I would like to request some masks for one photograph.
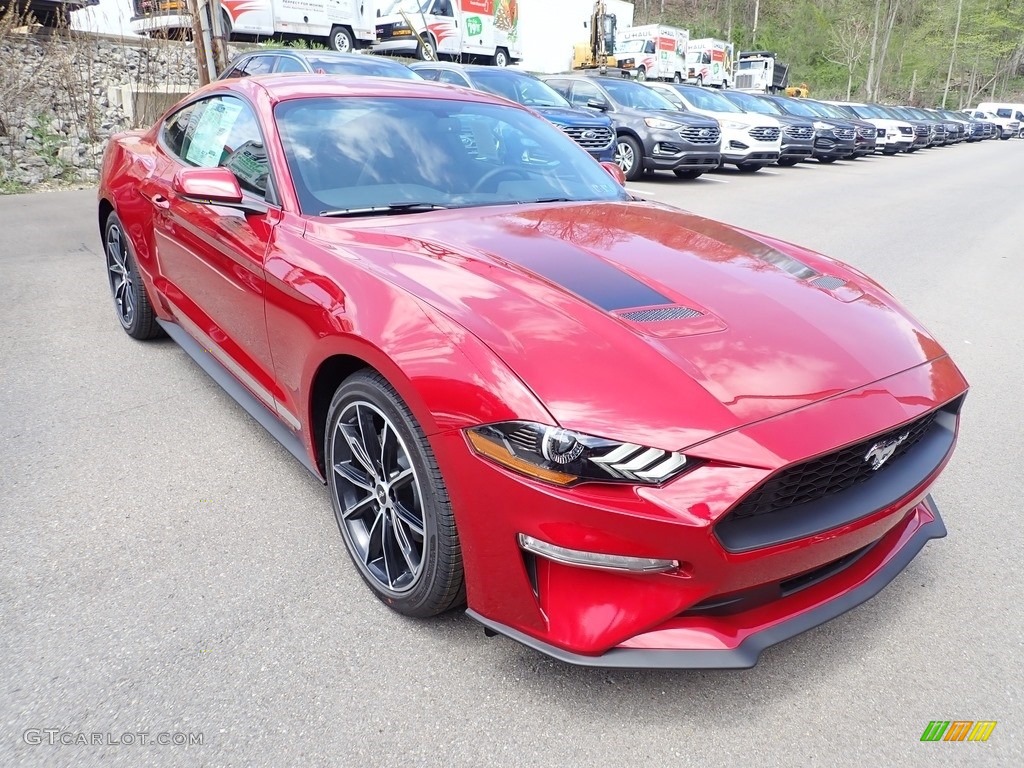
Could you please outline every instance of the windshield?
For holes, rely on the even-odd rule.
[[[601,80],[601,85],[605,88],[615,101],[626,107],[641,110],[666,110],[675,111],[675,107],[667,99],[648,87],[626,80],[609,80]]]
[[[395,14],[401,11],[408,13],[421,13],[426,14],[430,12],[430,7],[435,0],[394,0],[388,5],[385,0],[380,12],[383,15]]]
[[[678,89],[683,97],[695,108],[709,111],[729,113],[741,113],[743,110],[719,94],[712,91],[700,88],[689,87],[684,89]]]
[[[880,118],[885,119],[887,116],[883,114],[880,110],[873,106],[869,105],[857,105],[848,107],[853,114],[858,117],[863,119],[870,118],[878,119]]]
[[[816,117],[821,116],[811,108],[807,103],[791,99],[787,99],[781,102],[782,109],[790,114],[798,115],[806,117]]]
[[[527,75],[518,74],[498,69],[474,69],[470,74],[475,84],[481,89],[524,105],[534,107],[556,107],[567,108],[571,107],[568,101],[545,83]]]
[[[371,76],[422,80],[420,76],[400,63],[387,60],[377,56],[360,56],[356,55],[339,58],[327,56],[307,55],[306,60],[314,71],[322,71],[327,74]]]
[[[645,42],[643,39],[635,39],[633,40],[628,40],[616,45],[615,50],[616,53],[640,53],[644,52]]]
[[[722,96],[732,102],[745,111],[769,115],[779,115],[784,113],[773,103],[749,94],[732,91],[724,91]]]
[[[819,102],[809,101],[805,101],[804,104],[813,112],[819,116],[832,118],[847,119],[844,115],[836,110],[834,112],[829,109],[830,105],[826,105]]]
[[[322,97],[287,100],[276,106],[274,113],[289,170],[304,214],[317,215],[338,211],[395,208],[463,207],[537,202],[549,200],[600,201],[629,199],[624,189],[579,146],[554,126],[517,107],[439,99],[374,97]]]
[[[741,70],[749,70],[756,69],[760,70],[766,68],[766,62],[758,60],[757,61],[745,60],[741,60],[738,64],[738,68]]]

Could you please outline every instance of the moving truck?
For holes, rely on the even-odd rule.
[[[288,34],[320,39],[334,50],[345,51],[368,46],[374,39],[372,4],[369,0],[221,0],[222,20],[226,36],[237,35],[268,37],[278,34]],[[138,34],[160,35],[176,29],[192,30],[192,23],[188,0],[131,0],[134,14],[130,22],[132,31]]]
[[[686,57],[688,69],[686,81],[692,84],[728,88],[732,82],[734,47],[732,43],[712,38],[689,40]]]
[[[522,49],[519,31],[520,0],[401,0],[381,9],[381,14],[376,20],[376,41],[373,51],[413,56],[425,60],[436,60],[441,56],[483,58],[498,66],[507,66],[522,59]]]
[[[688,30],[657,24],[650,24],[621,29],[616,37],[615,51],[616,65],[620,68],[628,71],[639,80],[669,80],[680,83],[687,76],[687,45],[689,41]]]

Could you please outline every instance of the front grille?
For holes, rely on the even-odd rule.
[[[749,135],[756,140],[761,141],[775,141],[779,139],[780,133],[780,129],[776,127],[755,127],[748,130]]]
[[[833,132],[837,138],[841,140],[854,140],[856,136],[856,130],[852,128],[844,128],[836,127]]]
[[[899,126],[899,130],[902,135],[912,135],[914,131],[913,127],[909,126]]]
[[[694,318],[703,315],[700,311],[685,306],[675,306],[632,311],[620,313],[620,317],[638,323],[647,323]]]
[[[586,149],[600,149],[608,146],[612,142],[614,135],[612,129],[606,126],[568,126],[563,129],[565,133],[581,146]]]
[[[933,411],[908,425],[904,425],[879,436],[872,437],[824,456],[787,468],[764,483],[739,503],[730,514],[735,518],[744,518],[773,513],[830,496],[872,478],[882,469],[874,470],[871,459],[866,458],[874,446],[896,440],[901,440],[883,466],[885,470],[898,463],[899,459],[924,437],[938,414]]]
[[[785,128],[785,135],[794,139],[811,139],[814,135],[814,130],[812,126],[808,125],[790,125]]]
[[[753,84],[753,74],[745,74],[741,73],[736,76],[735,81],[735,87],[739,89],[751,88]]]
[[[862,126],[857,129],[860,137],[865,139],[876,138],[876,132],[875,128],[871,127]]]
[[[918,125],[914,127],[915,135],[920,136],[927,136],[931,133],[927,125]]]
[[[682,128],[679,132],[679,136],[684,140],[693,144],[714,144],[720,142],[720,129],[717,125],[713,127],[709,126],[704,127],[692,126]]]

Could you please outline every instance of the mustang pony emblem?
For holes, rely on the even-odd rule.
[[[873,445],[864,458],[865,461],[871,462],[871,470],[876,471],[882,467],[891,457],[898,446],[908,439],[909,432],[903,434],[897,438],[887,441],[881,441]]]

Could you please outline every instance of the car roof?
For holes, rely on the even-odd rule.
[[[262,55],[290,55],[301,58],[313,55],[322,58],[327,58],[347,60],[356,59],[365,59],[369,54],[350,53],[334,51],[327,49],[317,49],[279,47],[275,48],[263,48],[244,52],[235,57],[234,61],[244,58]],[[373,57],[377,59],[387,60],[383,57]]]
[[[522,108],[508,101],[494,97],[486,93],[435,82],[381,77],[353,76],[296,73],[292,74],[267,74],[250,77],[216,81],[200,90],[204,94],[208,90],[224,90],[235,91],[254,97],[257,91],[262,91],[274,102],[305,98],[330,97],[385,97],[430,98],[472,102],[481,102]]]

